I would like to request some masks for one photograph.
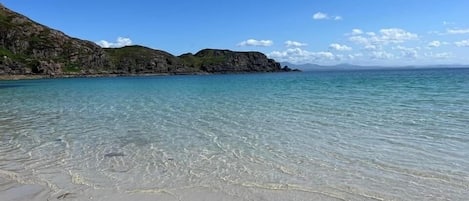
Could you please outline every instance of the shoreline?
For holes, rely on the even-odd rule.
[[[148,74],[72,74],[50,75],[42,75],[28,74],[6,75],[0,75],[0,81],[6,81],[25,80],[46,79],[50,79],[71,78],[89,78],[110,77],[123,77],[127,76],[132,77],[136,77],[157,76],[162,76],[183,75],[207,75],[211,73],[150,73]]]
[[[49,79],[72,78],[94,78],[117,77],[140,77],[163,76],[169,76],[192,75],[209,75],[232,74],[246,74],[269,73],[279,73],[298,72],[302,71],[286,71],[264,72],[255,72],[217,72],[213,73],[207,72],[200,72],[178,73],[153,73],[131,74],[70,74],[50,75],[24,74],[0,75],[0,81],[5,81],[26,80]]]

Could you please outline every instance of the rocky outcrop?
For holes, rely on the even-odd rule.
[[[184,65],[181,59],[163,51],[151,49],[146,47],[140,46],[128,46],[120,48],[108,48],[104,50],[108,55],[114,70],[110,73],[123,74],[140,74],[163,73],[173,73],[171,74],[196,72],[200,71],[200,69]]]
[[[228,50],[204,49],[194,55],[186,54],[179,57],[186,61],[190,58],[195,66],[206,72],[213,73],[241,72],[273,72],[282,71],[280,64],[271,59],[268,59],[264,54],[257,52],[236,52]]]
[[[92,73],[96,71],[95,69],[108,67],[109,63],[104,51],[99,46],[92,42],[69,37],[61,32],[36,23],[24,16],[14,12],[0,5],[0,53],[2,57],[0,63],[0,73],[15,74],[23,74],[27,73],[56,75],[74,71],[80,71]]]
[[[0,75],[44,75],[55,76],[101,74],[142,74],[167,73],[171,74],[186,73],[205,73],[252,72],[266,72],[289,71],[288,67],[281,69],[280,64],[258,52],[237,52],[226,50],[205,49],[195,54],[186,54],[176,57],[166,52],[141,46],[131,46],[119,48],[102,48],[92,42],[71,37],[61,32],[37,23],[22,15],[12,11],[0,4]]]

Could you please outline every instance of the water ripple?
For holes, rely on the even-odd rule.
[[[272,200],[315,199],[324,200],[463,200],[469,196],[469,105],[465,103],[469,98],[469,74],[466,69],[459,72],[432,70],[402,71],[327,72],[294,74],[229,75],[172,77],[77,79],[51,80],[46,82],[24,83],[24,87],[2,88],[0,100],[0,176],[24,184],[38,184],[48,186],[54,196],[66,192],[116,191],[120,193],[148,193],[167,194],[177,198],[186,191],[218,192],[233,199],[248,200],[258,199]]]

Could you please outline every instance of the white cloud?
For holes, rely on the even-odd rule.
[[[448,59],[453,57],[453,54],[449,52],[445,52],[437,53],[429,52],[431,53],[426,53],[425,56],[430,58],[442,60]]]
[[[364,33],[361,29],[352,29],[352,31],[351,35],[360,35]]]
[[[322,51],[318,52],[313,52],[301,49],[302,48],[291,48],[284,51],[277,51],[271,52],[268,56],[277,60],[282,61],[286,61],[294,63],[318,63],[322,62],[333,61],[337,59],[336,55],[330,52],[326,52]]]
[[[273,45],[273,41],[271,40],[262,40],[248,39],[248,40],[240,42],[239,44],[238,42],[238,46],[259,46],[266,47],[271,46]]]
[[[447,32],[447,34],[469,34],[469,29],[448,29]]]
[[[288,47],[299,47],[308,46],[306,45],[308,44],[295,41],[291,41],[289,40],[285,42],[285,46]]]
[[[335,58],[334,54],[330,52],[327,52],[322,51],[318,52],[311,52],[311,56],[312,56],[318,60],[334,60]]]
[[[346,45],[342,45],[335,43],[331,44],[330,43],[329,48],[330,48],[334,50],[341,51],[351,51],[352,49],[352,48]]]
[[[350,54],[349,53],[348,58],[352,60],[358,57],[363,57],[363,54],[361,53],[356,53],[354,54]]]
[[[433,31],[428,31],[427,34],[434,35],[445,35],[443,34],[439,31],[431,30]]]
[[[105,40],[101,40],[95,43],[104,48],[108,48],[112,46],[111,45],[112,43]]]
[[[369,32],[368,31],[366,35],[354,35],[349,37],[349,41],[365,46],[369,46],[373,45],[377,47],[384,45],[402,43],[411,40],[416,40],[420,37],[417,34],[405,31],[405,30],[398,28],[390,28],[388,29],[381,29],[378,34],[377,34],[373,32]]]
[[[428,47],[440,47],[442,43],[440,41],[434,40],[436,41],[432,41],[428,43]]]
[[[453,22],[443,21],[443,25],[446,26],[450,25],[454,25],[457,24]]]
[[[329,16],[328,14],[320,12],[318,12],[314,14],[313,17],[314,20],[337,20],[335,21],[343,20],[342,16]]]
[[[458,41],[454,43],[457,47],[469,47],[469,40],[461,40],[463,41]]]
[[[394,55],[390,53],[383,51],[373,51],[370,56],[372,60],[373,59],[382,60],[386,60],[394,58]]]
[[[132,42],[130,38],[122,37],[118,37],[116,41],[117,42],[109,42],[105,40],[101,40],[95,43],[102,47],[105,48],[115,48],[132,45]]]
[[[448,59],[452,57],[452,53],[448,52],[444,52],[442,53],[438,53],[434,54],[434,58],[441,59]]]
[[[391,43],[401,43],[408,40],[413,40],[418,38],[418,35],[413,33],[408,32],[402,29],[396,28],[392,28],[388,29],[382,29],[380,30],[381,38],[384,41],[388,41]]]
[[[418,59],[420,47],[411,48],[400,46],[394,47],[390,47],[395,51],[389,52],[385,50],[389,48],[388,44],[389,45],[396,44],[402,44],[409,41],[419,39],[418,35],[399,28],[387,28],[385,29],[381,29],[377,32],[365,32],[361,30],[352,30],[352,33],[347,35],[349,35],[348,39],[352,42],[361,46],[360,49],[366,51],[362,53],[364,53],[372,59],[375,60],[388,60],[401,58],[414,59]]]
[[[401,52],[402,57],[412,59],[416,59],[418,58],[418,54],[417,50],[421,48],[416,47],[418,48],[410,48],[401,46],[397,46],[396,49],[400,50]]]
[[[375,45],[374,45],[368,44],[370,45],[365,45],[364,48],[366,50],[376,50],[379,48]]]
[[[329,19],[328,15],[324,13],[320,12],[318,12],[313,15],[313,19],[318,20]]]
[[[350,38],[349,36],[349,41],[359,44],[364,45],[370,45],[372,41],[371,42],[371,38],[367,38],[363,36],[351,36]]]
[[[452,29],[446,29],[446,31],[445,32],[437,31],[432,31],[426,32],[429,34],[444,36],[445,35],[458,35],[469,34],[469,28],[463,29],[458,28],[454,28]]]

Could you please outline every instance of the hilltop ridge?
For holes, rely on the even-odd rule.
[[[228,50],[208,49],[201,50],[195,54],[189,53],[177,56],[161,50],[157,50],[138,45],[129,46],[118,48],[102,48],[93,42],[71,37],[62,32],[33,21],[27,17],[13,11],[0,4],[0,75],[33,75],[56,76],[114,74],[118,75],[135,74],[178,74],[201,73],[225,73],[248,72],[279,72],[292,71],[288,68],[282,68],[279,63],[259,52],[237,52]]]

